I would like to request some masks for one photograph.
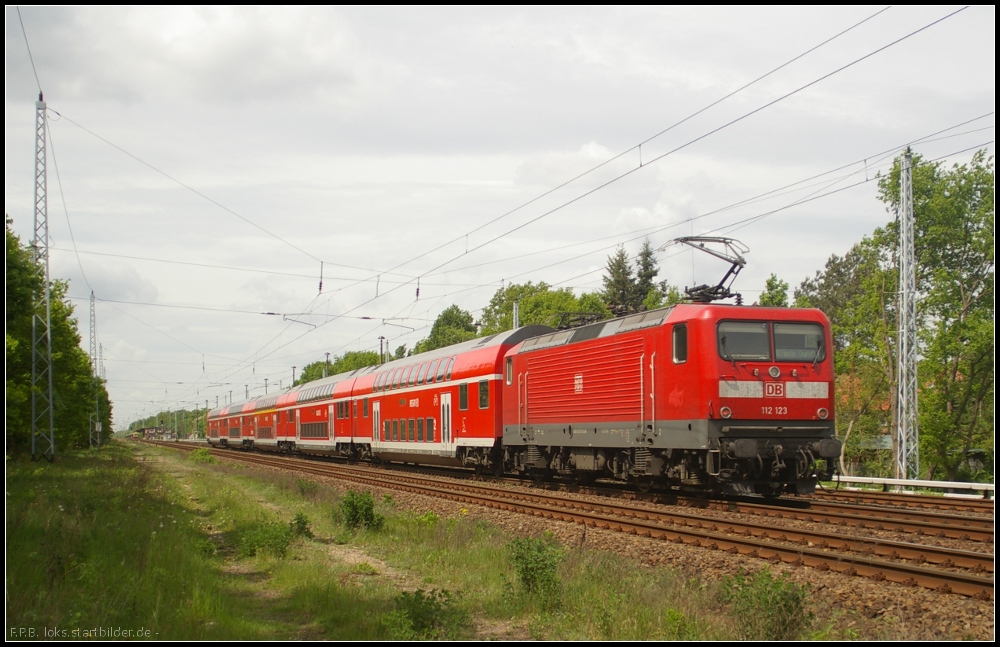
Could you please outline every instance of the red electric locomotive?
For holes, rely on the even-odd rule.
[[[554,473],[582,480],[604,477],[633,481],[643,488],[656,484],[729,493],[774,495],[783,492],[811,492],[826,468],[822,463],[840,455],[840,441],[834,438],[832,346],[828,320],[819,310],[684,304],[530,338],[506,354],[504,370],[503,441],[505,470],[544,478]]]

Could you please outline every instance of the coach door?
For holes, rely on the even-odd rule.
[[[450,456],[454,451],[454,444],[452,436],[452,406],[450,393],[443,393],[441,396],[440,408],[441,422],[441,440],[443,448]]]
[[[381,431],[380,412],[380,402],[376,401],[372,403],[372,419],[373,425],[371,442],[373,447],[377,447],[379,444]]]

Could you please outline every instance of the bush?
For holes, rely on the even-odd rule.
[[[216,457],[212,456],[210,450],[206,448],[200,448],[192,451],[189,456],[191,461],[198,463],[208,463],[212,464],[217,463]]]
[[[429,592],[418,590],[412,593],[404,592],[395,598],[396,610],[389,616],[390,630],[393,638],[399,640],[429,640],[455,638],[467,622],[467,616],[455,603],[455,598],[449,591],[436,589]]]
[[[506,546],[510,552],[518,581],[526,592],[542,594],[549,602],[555,602],[561,594],[561,583],[558,577],[557,569],[564,556],[564,551],[556,543],[551,535],[547,535],[543,538],[516,538]]]
[[[288,525],[278,522],[270,522],[260,520],[244,524],[237,528],[235,533],[238,552],[241,557],[252,557],[262,553],[270,554],[276,557],[284,557],[292,538],[292,530]]]
[[[371,530],[378,530],[384,525],[385,517],[375,512],[375,501],[371,492],[360,493],[350,490],[342,499],[340,503],[340,516],[342,521],[347,528],[354,529],[363,528]]]
[[[303,512],[298,512],[289,524],[290,529],[293,537],[301,537],[312,538],[313,534],[311,530],[311,524],[307,516]]]
[[[811,627],[813,618],[806,608],[808,589],[789,581],[785,575],[777,578],[767,568],[749,575],[742,571],[737,575],[723,578],[722,601],[730,605],[732,615],[736,619],[740,640],[795,640]]]
[[[318,484],[313,481],[305,479],[296,479],[296,487],[299,493],[303,498],[314,499],[318,490]]]

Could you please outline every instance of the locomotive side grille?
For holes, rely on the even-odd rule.
[[[257,433],[257,439],[274,439],[272,427],[268,426],[258,428]]]
[[[643,338],[637,337],[613,337],[577,349],[571,354],[557,352],[532,354],[527,359],[527,370],[531,377],[528,383],[529,421],[539,423],[564,421],[569,418],[602,420],[639,418],[641,414],[641,397],[640,362],[643,352]]]
[[[228,430],[228,438],[240,438],[240,427],[229,427]]]

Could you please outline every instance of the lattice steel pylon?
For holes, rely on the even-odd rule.
[[[897,364],[897,413],[896,478],[914,479],[919,477],[919,445],[917,391],[917,339],[915,263],[914,242],[914,213],[912,179],[912,156],[908,147],[902,158],[901,177],[899,273],[899,302]]]
[[[99,368],[98,348],[96,328],[96,300],[94,292],[91,290],[90,301],[90,356],[92,368],[92,375],[95,387],[95,408],[90,427],[90,447],[100,446],[100,413],[99,386],[98,380],[99,376]]]
[[[50,279],[47,210],[46,132],[46,106],[41,91],[36,106],[35,197],[34,234],[32,245],[32,257],[35,270],[42,275],[42,288],[34,303],[32,323],[31,452],[33,461],[43,457],[52,462],[55,457],[51,332]]]

